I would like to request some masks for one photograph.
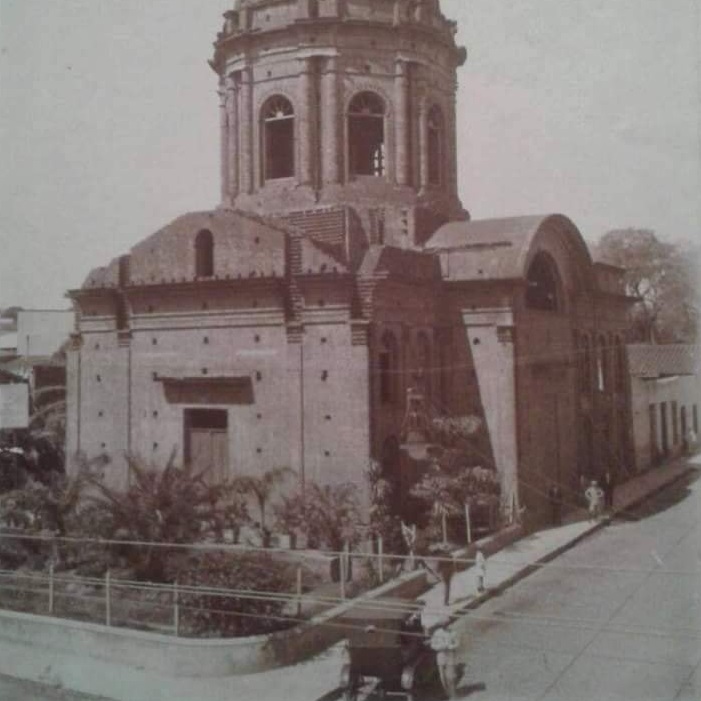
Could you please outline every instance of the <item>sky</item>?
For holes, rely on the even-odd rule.
[[[185,211],[213,208],[219,203],[217,78],[207,64],[223,12],[233,6],[233,0],[0,0],[0,307],[66,308],[65,290],[80,286],[90,269],[106,263]],[[474,219],[558,211],[568,215],[591,242],[612,228],[647,227],[671,241],[694,240],[701,235],[701,0],[441,0],[443,14],[458,21],[458,41],[468,48],[468,62],[459,70],[458,125],[461,198]]]

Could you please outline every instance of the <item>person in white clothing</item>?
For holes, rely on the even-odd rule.
[[[599,486],[596,480],[592,480],[589,487],[585,490],[585,497],[588,504],[590,519],[595,520],[599,518],[601,514],[604,495],[603,490]]]
[[[436,659],[441,682],[450,700],[456,698],[457,686],[460,677],[457,661],[457,650],[459,646],[459,641],[455,632],[446,627],[439,627],[434,632],[430,640],[430,646],[436,653]]]
[[[481,550],[478,550],[475,557],[475,573],[477,594],[485,592],[486,567],[486,559]]]

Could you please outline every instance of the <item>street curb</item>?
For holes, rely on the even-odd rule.
[[[650,498],[685,478],[699,469],[688,465],[684,471],[657,485],[652,489],[624,506],[618,508],[569,541],[557,547],[534,562],[527,565],[497,585],[476,596],[471,600],[450,614],[445,625],[451,626],[466,613],[479,607],[488,601],[500,595],[505,591],[534,572],[540,569],[542,565],[551,561],[611,523],[617,515],[630,509],[638,506]]]

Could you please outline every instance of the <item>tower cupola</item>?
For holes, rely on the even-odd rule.
[[[335,207],[345,208],[369,243],[388,243],[408,247],[421,244],[443,221],[468,217],[458,198],[457,183],[455,102],[457,68],[465,61],[466,51],[455,44],[455,24],[442,16],[438,0],[238,0],[233,10],[226,12],[224,26],[217,38],[212,66],[219,76],[221,115],[221,205],[280,217],[302,211]]]

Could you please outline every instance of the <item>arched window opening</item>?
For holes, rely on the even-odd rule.
[[[539,253],[535,257],[529,269],[527,277],[526,304],[528,308],[546,311],[557,311],[561,308],[559,276],[554,262],[550,256],[544,253]]]
[[[582,390],[588,392],[591,388],[591,382],[593,373],[591,353],[589,340],[587,336],[583,335],[581,338],[581,374]]]
[[[379,96],[371,92],[362,92],[355,96],[351,102],[348,111],[348,146],[350,175],[356,175],[383,176],[385,172],[385,104]]]
[[[398,397],[398,384],[399,380],[398,365],[399,354],[397,340],[391,332],[387,332],[383,335],[378,359],[379,367],[379,378],[380,400],[380,404],[390,404],[395,402]]]
[[[419,389],[423,390],[427,397],[431,394],[431,343],[426,333],[422,332],[417,335],[417,352],[416,375],[415,379]]]
[[[263,181],[290,177],[294,176],[294,110],[289,100],[281,96],[274,96],[267,101],[262,110],[263,158]]]
[[[619,392],[625,392],[627,385],[627,363],[625,346],[619,337],[616,342],[616,387]]]
[[[438,106],[433,106],[429,112],[427,123],[428,175],[429,184],[434,185],[443,185],[444,140],[444,122],[442,112]]]
[[[195,265],[197,277],[210,277],[214,275],[214,244],[212,232],[208,230],[201,230],[197,235],[195,242],[196,263]]]
[[[609,370],[607,360],[607,342],[605,336],[600,336],[596,345],[596,369],[597,375],[596,382],[596,386],[599,391],[604,391],[609,388],[610,384]]]

